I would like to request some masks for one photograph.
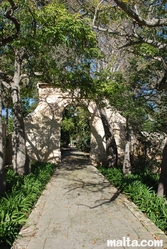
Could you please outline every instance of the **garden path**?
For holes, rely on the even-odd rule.
[[[164,241],[164,247],[148,246],[141,248],[167,248],[167,236],[140,212],[135,205],[131,202],[107,181],[98,171],[94,166],[90,165],[86,155],[75,150],[65,150],[62,155],[62,161],[50,180],[29,217],[26,224],[20,232],[20,235],[13,245],[12,249],[103,249],[109,248],[112,246],[107,246],[107,240],[116,240],[114,241],[119,240],[119,246],[114,246],[111,248],[117,248],[123,249],[128,248],[140,248],[129,246],[135,239],[139,244],[142,240],[153,241],[156,237]]]

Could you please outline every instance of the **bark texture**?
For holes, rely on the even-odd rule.
[[[117,151],[117,147],[113,133],[108,119],[105,111],[104,108],[101,108],[100,110],[100,114],[104,129],[105,133],[106,141],[106,151],[107,163],[107,167],[116,167],[117,165],[117,160],[118,156]]]
[[[130,174],[131,172],[131,166],[130,151],[130,141],[127,141],[125,147],[124,159],[123,166],[123,174],[126,175]]]
[[[161,170],[159,182],[158,187],[157,195],[160,196],[167,196],[167,140],[163,150],[163,154],[161,166]]]
[[[123,170],[123,174],[126,175],[130,174],[131,172],[131,166],[132,168],[131,161],[131,142],[130,131],[128,123],[128,116],[126,119],[126,139],[125,150],[124,155]]]
[[[3,196],[5,192],[6,186],[5,172],[4,169],[3,152],[3,136],[2,119],[2,83],[0,79],[0,196]]]
[[[13,104],[14,123],[13,142],[13,165],[15,172],[16,172],[21,175],[30,173],[29,172],[29,162],[27,153],[26,148],[26,144],[25,133],[24,124],[21,105],[20,93],[20,89],[21,69],[21,65],[24,54],[24,52],[21,48],[20,50],[16,50],[15,55],[15,65],[14,69],[15,69],[13,81],[11,85],[11,92]]]

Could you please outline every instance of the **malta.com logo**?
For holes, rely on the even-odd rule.
[[[107,240],[107,246],[110,247],[135,247],[133,248],[145,247],[149,248],[149,247],[153,248],[151,247],[158,247],[162,248],[163,246],[163,240],[143,240],[139,241],[134,239],[135,240],[132,240],[128,237],[123,237],[122,239],[118,240],[112,239],[114,240]]]

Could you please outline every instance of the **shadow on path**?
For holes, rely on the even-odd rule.
[[[115,201],[119,196],[120,195],[120,191],[119,191],[114,188],[112,189],[114,190],[110,196],[110,198],[104,198],[104,193],[106,188],[107,189],[110,185],[110,183],[103,177],[101,173],[97,172],[99,171],[89,163],[89,154],[77,150],[77,149],[73,147],[71,148],[62,148],[62,161],[59,166],[59,170],[58,170],[56,175],[58,175],[64,179],[66,178],[69,180],[70,177],[68,172],[70,169],[72,176],[72,181],[69,182],[68,186],[68,190],[65,194],[65,195],[69,194],[73,192],[73,195],[77,190],[77,195],[81,195],[82,191],[85,191],[90,192],[95,194],[97,193],[101,193],[101,198],[94,201],[94,205],[90,206],[86,204],[78,204],[78,205],[87,207],[91,209],[99,207],[103,205],[104,204],[110,204],[110,203]],[[82,170],[85,169],[85,171],[77,172],[77,173],[74,171],[78,170]]]
[[[107,240],[111,239],[120,240],[124,237],[128,237],[132,240],[152,240],[157,236],[163,239],[165,249],[166,236],[138,210],[136,206],[131,202],[107,181],[104,177],[94,166],[90,165],[88,156],[85,153],[77,151],[74,147],[62,150],[62,161],[57,168],[38,201],[27,221],[25,225],[20,232],[19,236],[11,249],[84,249],[107,249]],[[127,247],[119,245],[118,249],[126,249]],[[150,247],[152,248],[157,249],[157,247]],[[131,249],[132,247],[127,248]]]
[[[62,164],[61,162],[60,167],[64,167],[69,170],[80,169],[84,167],[85,167],[90,164],[89,161],[89,153],[81,152],[83,151],[78,151],[78,149],[74,147],[71,147],[67,148],[62,148],[61,151]]]

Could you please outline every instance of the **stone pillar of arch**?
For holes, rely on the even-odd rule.
[[[75,90],[74,92],[67,91],[63,92],[61,89],[50,86],[47,84],[39,83],[38,86],[39,99],[39,103],[37,107],[34,112],[28,115],[25,119],[25,128],[27,139],[26,143],[29,156],[32,161],[36,161],[57,163],[61,161],[61,147],[60,149],[62,113],[65,107],[72,103],[77,104],[82,104],[86,106],[90,114],[90,130],[91,136],[90,147],[91,145],[90,154],[90,162],[94,165],[105,163],[106,159],[106,155],[105,151],[106,147],[104,130],[102,123],[96,104],[93,102],[89,102],[80,98],[79,90]]]

